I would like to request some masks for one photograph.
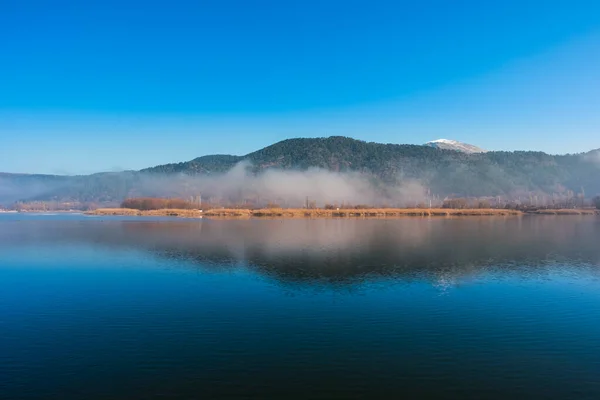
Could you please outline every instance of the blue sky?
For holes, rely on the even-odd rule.
[[[137,169],[162,163],[183,161],[211,153],[244,154],[285,138],[342,135],[370,141],[419,144],[438,138],[452,138],[495,150],[535,149],[555,153],[579,152],[600,147],[600,1],[354,1],[350,0],[258,1],[65,1],[5,0],[0,3],[0,171],[74,174],[123,169]]]

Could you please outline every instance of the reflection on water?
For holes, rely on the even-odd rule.
[[[302,220],[148,221],[133,220],[125,221],[106,219],[92,222],[88,220],[49,223],[33,220],[8,224],[0,233],[0,246],[37,246],[81,243],[104,247],[147,251],[159,257],[180,259],[204,269],[230,268],[236,265],[244,265],[259,273],[283,280],[328,283],[346,283],[392,276],[404,279],[448,280],[501,268],[505,271],[514,270],[523,275],[540,273],[540,268],[566,262],[587,270],[600,264],[600,220],[590,217],[532,217],[519,218],[439,218],[425,219],[415,218],[380,220]]]
[[[0,219],[0,330],[5,333],[0,353],[0,391],[16,398],[359,398],[414,396],[497,398],[532,396],[592,398],[600,396],[600,324],[600,219],[594,217],[420,218],[359,220],[149,220],[114,218],[12,216]]]

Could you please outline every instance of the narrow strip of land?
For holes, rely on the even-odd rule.
[[[528,214],[541,215],[600,215],[600,210],[592,209],[551,209],[524,211],[511,209],[457,209],[435,208],[428,209],[414,208],[401,209],[397,208],[361,209],[287,209],[279,208],[257,209],[212,209],[203,212],[199,210],[177,209],[142,210],[123,208],[105,208],[87,212],[88,215],[100,215],[108,216],[112,215],[135,216],[169,216],[189,218],[199,218],[203,217],[216,218],[332,218],[355,217],[374,218],[389,217],[422,216],[511,216]]]
[[[278,209],[214,209],[204,212],[204,216],[209,217],[255,217],[288,218],[328,218],[351,217],[391,217],[414,216],[486,216],[521,215],[522,212],[515,210],[493,209],[422,209],[415,208],[411,209],[381,208],[375,209]]]
[[[600,215],[600,209],[583,208],[585,209],[541,209],[533,211],[527,212],[531,214],[546,215]]]
[[[106,216],[165,216],[172,217],[195,218],[202,218],[203,214],[201,210],[177,209],[142,210],[123,208],[102,208],[86,212],[87,215]]]

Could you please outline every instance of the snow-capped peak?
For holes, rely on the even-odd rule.
[[[431,147],[447,150],[453,150],[462,152],[467,153],[483,153],[488,151],[473,145],[460,142],[455,140],[445,139],[438,139],[426,143],[425,145]]]
[[[454,144],[458,143],[457,141],[448,139],[442,139],[444,138],[440,139],[439,139],[428,142],[429,143],[443,143]]]

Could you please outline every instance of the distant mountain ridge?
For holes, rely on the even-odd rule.
[[[128,196],[145,195],[174,196],[184,193],[185,177],[217,176],[227,172],[244,160],[247,164],[247,170],[256,175],[269,170],[302,171],[317,169],[338,172],[350,172],[365,175],[381,187],[398,185],[408,181],[417,181],[429,192],[438,196],[527,196],[533,192],[550,196],[567,193],[584,193],[587,197],[600,193],[600,152],[596,150],[584,154],[554,155],[531,151],[503,152],[470,152],[450,150],[438,146],[422,145],[386,144],[362,141],[340,136],[323,138],[299,138],[284,140],[243,156],[225,155],[207,155],[185,162],[161,165],[137,171],[105,173],[76,177],[8,174],[0,174],[0,204],[16,200],[49,200],[66,201],[119,202]],[[161,184],[150,188],[144,181],[161,178]]]

